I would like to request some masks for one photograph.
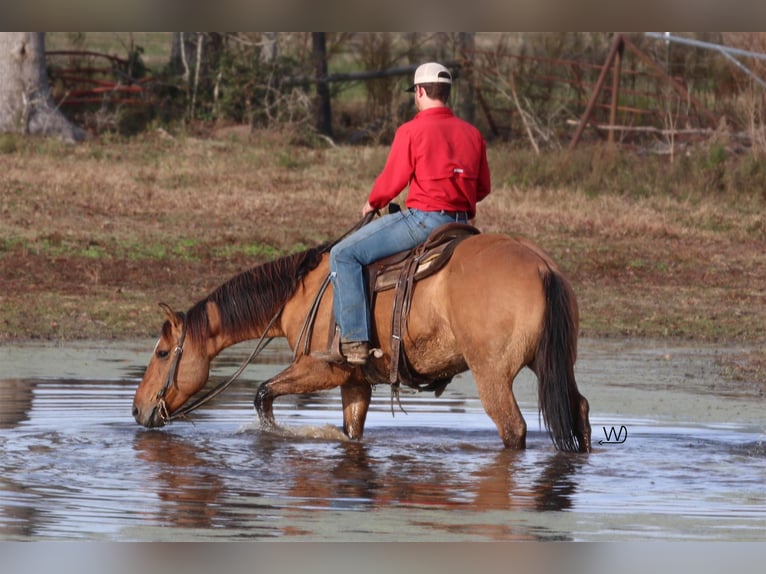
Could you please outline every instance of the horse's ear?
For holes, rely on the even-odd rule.
[[[163,310],[167,320],[174,326],[178,326],[178,317],[174,310],[167,304],[163,302],[160,302],[159,305]]]

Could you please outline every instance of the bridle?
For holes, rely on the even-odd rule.
[[[165,401],[165,396],[170,388],[177,385],[177,372],[182,354],[187,332],[187,317],[185,313],[179,313],[182,320],[182,329],[181,336],[175,349],[170,368],[164,384],[157,394],[159,416],[165,424],[186,415],[200,407],[214,398],[222,392],[236,380],[255,357],[272,341],[273,337],[265,337],[281,314],[285,306],[282,305],[265,328],[255,348],[240,366],[235,373],[202,396],[191,403],[178,409],[171,414],[168,410]]]
[[[171,387],[176,385],[177,370],[179,365],[187,332],[187,319],[185,313],[179,313],[182,323],[182,329],[181,336],[174,352],[170,368],[165,381],[163,385],[156,395],[158,402],[159,413],[164,422],[169,422],[173,418],[168,411],[164,398],[166,394]]]

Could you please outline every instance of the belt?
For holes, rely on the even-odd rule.
[[[454,211],[440,210],[439,213],[446,215],[456,220],[462,219],[469,220],[469,212],[465,211]]]

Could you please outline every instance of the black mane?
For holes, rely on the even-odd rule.
[[[266,326],[283,304],[293,296],[301,282],[309,272],[317,267],[326,248],[320,246],[296,254],[290,255],[256,266],[233,277],[214,290],[205,298],[196,303],[187,313],[187,329],[189,338],[199,343],[208,335],[209,328],[206,304],[213,301],[218,307],[221,315],[222,329],[227,332],[234,333],[250,329],[254,326]]]

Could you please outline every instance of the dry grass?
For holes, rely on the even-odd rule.
[[[254,133],[228,129],[198,137],[153,132],[131,140],[97,140],[75,147],[44,140],[14,140],[0,145],[0,168],[4,173],[0,186],[0,339],[116,338],[154,335],[158,327],[157,301],[165,300],[183,309],[230,275],[259,262],[334,238],[355,222],[367,192],[386,159],[386,147],[343,147],[309,148],[289,145],[292,133]],[[766,340],[766,229],[762,199],[756,193],[737,195],[731,190],[693,192],[696,173],[687,173],[688,183],[672,192],[646,192],[649,178],[678,178],[659,162],[648,166],[643,158],[621,168],[599,193],[581,183],[596,176],[592,164],[558,171],[563,182],[506,146],[490,148],[495,191],[480,207],[477,223],[483,230],[529,236],[557,259],[573,281],[582,309],[583,335],[664,337],[742,345],[751,349],[745,359],[731,364],[731,375],[765,381],[763,347]],[[556,166],[560,158],[540,159]]]

